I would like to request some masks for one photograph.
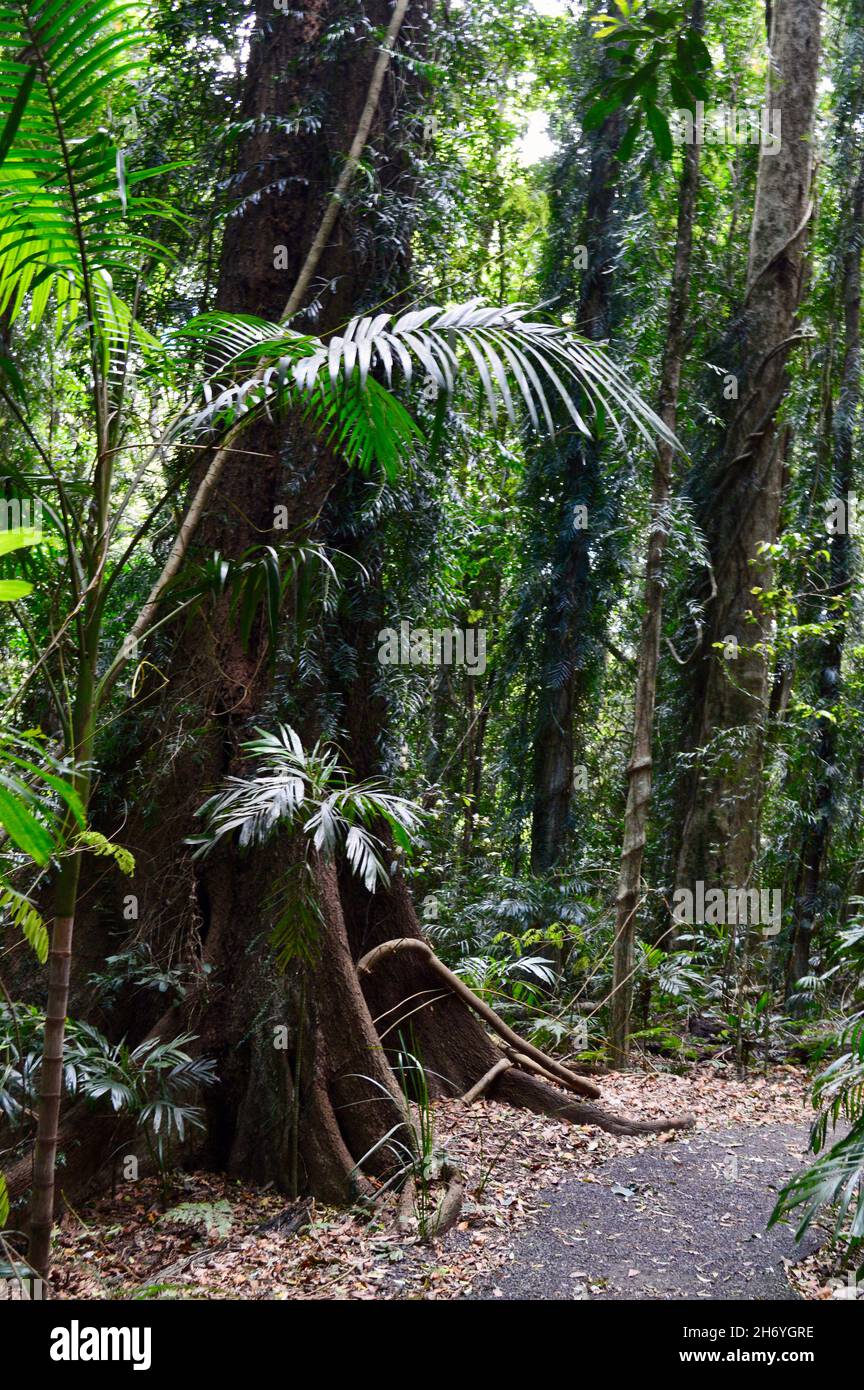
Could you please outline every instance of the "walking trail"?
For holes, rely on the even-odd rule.
[[[704,1299],[733,1300],[797,1299],[786,1279],[783,1259],[793,1261],[816,1248],[815,1237],[796,1247],[792,1230],[785,1223],[766,1230],[778,1191],[802,1163],[808,1132],[806,1125],[778,1124],[699,1132],[610,1161],[588,1179],[573,1176],[541,1196],[542,1215],[519,1235],[501,1276],[478,1287],[475,1298],[570,1300],[575,1298],[661,1300]]]

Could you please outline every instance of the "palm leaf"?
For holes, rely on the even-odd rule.
[[[306,817],[301,829],[317,851],[330,859],[342,848],[350,866],[370,892],[389,878],[382,855],[385,845],[370,828],[384,821],[404,849],[409,847],[420,821],[420,809],[409,801],[384,791],[376,781],[349,784],[346,773],[338,764],[335,751],[317,744],[307,753],[294,729],[282,725],[276,734],[260,730],[257,738],[243,744],[244,751],[260,759],[259,767],[247,777],[231,777],[199,810],[208,832],[191,840],[199,856],[208,852],[222,836],[237,832],[241,847],[266,840],[280,827],[295,824],[302,810]]]
[[[363,463],[389,449],[382,461],[390,472],[418,432],[412,419],[371,373],[378,372],[390,389],[398,373],[409,387],[420,370],[426,387],[450,397],[467,370],[479,380],[494,420],[502,413],[514,425],[523,406],[534,429],[551,434],[563,416],[585,434],[590,433],[583,412],[602,406],[621,433],[620,414],[650,442],[659,436],[674,446],[677,440],[601,348],[561,327],[529,317],[530,311],[519,305],[496,308],[474,300],[447,310],[432,306],[396,317],[382,314],[353,318],[344,333],[323,341],[253,317],[210,314],[193,319],[180,335],[201,353],[209,377],[204,387],[205,405],[191,420],[192,429],[208,429],[281,401],[300,401],[321,425],[332,428],[335,439],[351,460]]]
[[[35,952],[40,963],[44,964],[47,959],[49,944],[48,930],[40,914],[29,899],[6,884],[0,883],[0,908],[8,913],[11,923],[20,930]]]
[[[799,1240],[823,1208],[832,1206],[836,1212],[835,1236],[839,1235],[848,1219],[849,1225],[845,1239],[864,1239],[864,1124],[860,1123],[836,1143],[809,1168],[794,1178],[782,1191],[771,1219],[771,1225],[786,1215],[801,1210],[796,1235]]]
[[[0,143],[6,157],[0,161],[0,311],[14,321],[28,302],[31,322],[38,323],[54,295],[57,335],[74,322],[83,306],[108,355],[123,315],[112,287],[114,276],[162,248],[131,228],[134,219],[166,208],[157,202],[140,198],[135,190],[146,173],[126,177],[122,152],[100,121],[110,97],[124,104],[130,77],[142,64],[144,33],[137,22],[141,7],[118,0],[0,0],[0,106],[10,112]]]

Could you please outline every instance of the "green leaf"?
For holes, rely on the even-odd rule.
[[[672,96],[677,108],[681,110],[692,110],[694,104],[692,95],[683,81],[673,73],[669,73],[669,78],[670,88]]]
[[[44,539],[41,532],[31,528],[23,528],[19,527],[6,530],[0,530],[0,557],[17,550],[40,543]]]
[[[138,195],[105,121],[109,96],[122,107],[132,98],[131,74],[143,67],[145,49],[141,6],[121,0],[23,0],[0,7],[0,69],[4,98],[3,127],[0,136],[0,310],[11,323],[26,309],[35,327],[54,298],[57,338],[85,311],[90,313],[106,360],[130,325],[131,313],[111,292],[100,289],[100,275],[136,263],[144,252],[164,254],[146,234],[156,216],[180,219],[165,203]]]
[[[25,597],[31,593],[34,587],[31,583],[21,580],[0,580],[0,602],[12,602]]]
[[[135,863],[134,856],[125,848],[116,844],[100,833],[93,830],[85,830],[78,835],[74,843],[76,848],[86,849],[98,856],[111,857],[125,875],[130,876],[135,873]]]
[[[8,742],[4,742],[0,755],[6,763],[21,769],[26,776],[45,783],[63,800],[72,813],[79,826],[83,829],[87,826],[80,798],[72,784],[61,775],[55,775],[47,770],[43,765],[35,763],[12,752]],[[52,765],[58,767],[61,773],[66,770],[54,761]],[[24,783],[19,783],[27,793],[29,790]],[[16,744],[20,744],[21,740],[16,740]]]
[[[625,162],[631,158],[642,122],[641,112],[637,114],[630,123],[621,141],[616,155],[620,161]]]
[[[676,22],[675,16],[670,14],[665,15],[653,9],[649,9],[642,17],[642,22],[651,27],[656,33],[665,33],[675,26]]]
[[[7,1225],[10,1213],[10,1206],[7,1183],[4,1175],[0,1172],[0,1229],[2,1229]]]
[[[49,832],[30,812],[21,800],[4,787],[0,786],[0,823],[6,830],[13,842],[39,865],[44,865],[48,863],[54,848],[54,842]]]
[[[612,114],[619,108],[622,103],[620,97],[616,95],[603,98],[596,102],[587,110],[583,122],[583,129],[592,130],[597,128]]]
[[[713,65],[710,53],[703,39],[696,30],[690,28],[685,35],[684,42],[687,50],[690,55],[695,66],[702,72],[710,71]]]
[[[652,103],[648,103],[645,107],[646,119],[660,157],[665,160],[671,160],[674,146],[668,121],[662,111]]]
[[[49,944],[48,930],[45,923],[37,909],[26,897],[7,885],[0,885],[0,907],[7,910],[13,923],[22,933],[35,952],[40,964],[44,964],[47,959]]]
[[[37,73],[36,66],[30,66],[25,74],[0,135],[0,166],[4,163],[13,143],[29,100],[30,95]]]
[[[0,353],[0,372],[6,379],[12,387],[12,392],[20,401],[26,401],[26,393],[23,381],[15,363],[5,354]]]
[[[700,77],[692,73],[687,73],[683,78],[684,83],[692,95],[694,101],[707,101],[709,98],[709,91],[707,86]]]

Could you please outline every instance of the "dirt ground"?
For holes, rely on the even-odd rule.
[[[602,1079],[603,1105],[641,1119],[693,1115],[693,1132],[617,1138],[590,1126],[574,1127],[483,1100],[468,1108],[459,1100],[435,1105],[436,1146],[440,1156],[464,1174],[465,1202],[456,1228],[430,1245],[397,1224],[396,1197],[385,1196],[374,1214],[286,1202],[285,1196],[208,1173],[178,1174],[165,1209],[153,1179],[122,1183],[116,1193],[63,1217],[53,1284],[60,1298],[351,1299],[363,1300],[532,1298],[536,1299],[823,1298],[843,1295],[827,1257],[814,1254],[816,1240],[798,1249],[789,1228],[765,1229],[778,1190],[800,1164],[808,1128],[804,1074],[791,1067],[737,1081],[724,1067],[710,1064],[683,1075],[659,1072],[610,1075]]]

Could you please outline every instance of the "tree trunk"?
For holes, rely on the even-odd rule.
[[[723,408],[728,414],[723,446],[716,463],[709,468],[699,516],[709,544],[716,593],[710,603],[691,698],[694,715],[692,746],[700,752],[700,762],[685,787],[685,815],[677,868],[677,886],[691,888],[698,879],[710,886],[744,888],[750,884],[757,860],[768,674],[763,645],[768,634],[768,618],[751,590],[770,586],[770,567],[760,555],[760,545],[775,541],[778,533],[783,462],[776,416],[787,387],[787,361],[795,338],[797,313],[804,279],[807,229],[812,209],[813,131],[820,35],[819,0],[780,0],[773,8],[767,106],[781,115],[781,145],[775,154],[761,151],[751,232],[747,291],[731,341],[737,343],[736,394]]]
[[[544,601],[541,674],[533,755],[532,872],[542,874],[553,868],[562,855],[569,826],[574,770],[574,726],[579,702],[589,597],[591,524],[596,525],[601,492],[598,476],[599,459],[596,443],[568,433],[555,445],[562,472],[562,492],[553,562],[553,577]],[[615,112],[591,137],[590,171],[579,243],[587,249],[588,263],[581,280],[576,329],[589,339],[600,340],[608,337],[612,275],[616,249],[614,240],[615,204],[619,165],[615,155],[625,126],[621,112]],[[578,507],[588,509],[588,528],[577,524]]]
[[[78,902],[82,851],[74,847],[75,820],[71,814],[65,815],[62,839],[65,847],[54,892],[54,916],[48,959],[48,987],[34,1157],[29,1262],[43,1280],[48,1278],[51,1260],[51,1237],[54,1217],[59,1124],[64,1077],[64,1040],[69,1004],[73,938]],[[97,409],[98,451],[94,491],[94,522],[88,571],[89,591],[85,605],[77,661],[74,704],[65,737],[70,764],[75,768],[72,781],[84,815],[88,815],[91,784],[91,769],[94,745],[95,689],[103,604],[103,570],[109,485],[103,480],[107,454],[107,443]],[[94,370],[94,401],[101,388]]]
[[[663,614],[663,565],[669,529],[669,505],[672,494],[672,448],[665,442],[657,443],[652,479],[651,516],[645,576],[644,614],[641,633],[634,704],[632,753],[627,772],[628,786],[617,900],[610,1034],[610,1058],[613,1066],[626,1066],[629,1053],[628,1035],[632,1008],[636,933],[641,877],[652,784],[652,762],[656,692]],[[675,431],[688,308],[693,225],[698,183],[700,147],[695,143],[686,146],[679,186],[676,243],[657,413],[671,431]],[[691,11],[691,27],[702,30],[702,2],[697,0]]]
[[[844,344],[838,405],[832,416],[833,452],[833,496],[847,501],[855,486],[853,445],[860,403],[861,341],[861,257],[864,232],[864,163],[860,164],[848,221],[844,223],[845,248],[842,289]],[[812,937],[820,909],[820,887],[828,849],[838,781],[838,731],[835,719],[824,716],[819,722],[817,753],[817,781],[802,850],[802,879],[795,910],[788,982],[790,989],[809,972]],[[820,644],[819,708],[829,715],[839,699],[847,620],[833,603],[846,604],[851,600],[854,558],[848,525],[828,537],[830,580],[823,608],[823,619],[831,624],[829,634]]]

